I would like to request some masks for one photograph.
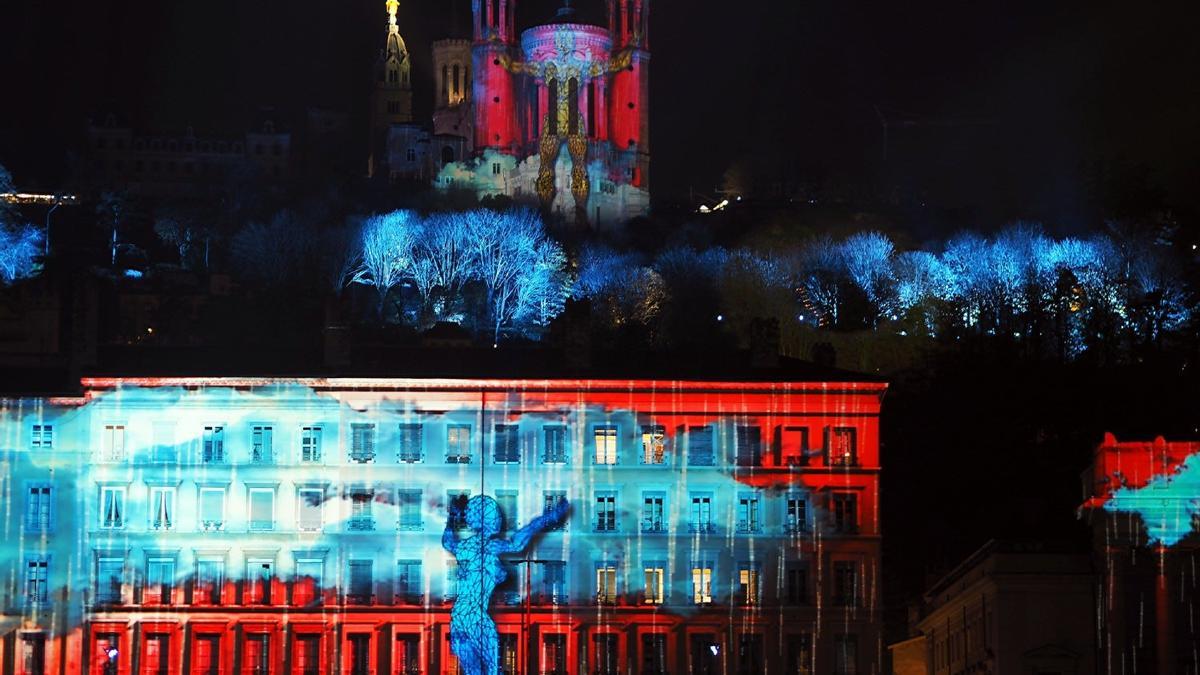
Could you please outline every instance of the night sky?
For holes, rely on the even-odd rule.
[[[800,172],[826,180],[907,180],[947,206],[966,206],[996,218],[1035,217],[1051,222],[1076,224],[1087,187],[1086,167],[1098,160],[1144,164],[1172,203],[1194,209],[1200,202],[1194,187],[1200,179],[1200,48],[1184,1],[1124,2],[1013,0],[1007,2],[818,0],[741,2],[654,0],[651,37],[653,179],[657,199],[671,200],[690,190],[710,194],[735,159],[784,156]],[[5,104],[0,115],[0,159],[23,187],[52,189],[66,176],[68,151],[80,147],[86,120],[111,110],[143,131],[179,132],[190,123],[199,133],[237,134],[261,107],[273,106],[286,118],[310,106],[345,111],[364,122],[371,65],[384,37],[384,0],[295,0],[289,3],[242,0],[67,0],[10,3],[0,29],[0,59],[6,69]],[[400,22],[415,61],[418,115],[428,114],[431,87],[429,41],[467,29],[470,0],[402,0]],[[552,15],[555,0],[521,0],[517,21],[522,28]],[[600,17],[602,0],[576,0],[585,17]],[[892,124],[886,164],[880,113]]]

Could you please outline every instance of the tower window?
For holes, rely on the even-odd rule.
[[[569,134],[573,136],[579,134],[579,87],[577,78],[571,78],[568,82],[568,106]]]
[[[453,67],[453,93],[457,96],[461,93],[460,73],[460,66],[456,63]]]
[[[500,98],[497,96],[493,98],[493,102],[495,103],[499,103],[500,102]]]
[[[548,108],[547,112],[548,120],[548,125],[546,131],[547,135],[554,136],[558,135],[558,121],[556,112],[557,108],[558,94],[558,83],[557,79],[551,79],[548,85]]]

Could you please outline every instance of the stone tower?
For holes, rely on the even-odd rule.
[[[412,103],[411,59],[404,41],[399,32],[397,21],[398,0],[384,0],[388,18],[388,29],[385,46],[381,52],[375,68],[374,92],[372,97],[370,153],[368,167],[368,176],[388,176],[386,145],[388,130],[392,125],[413,122]]]

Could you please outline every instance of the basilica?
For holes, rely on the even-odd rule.
[[[436,90],[432,124],[413,117],[413,62],[396,19],[398,0],[385,0],[389,23],[385,46],[378,61],[371,107],[371,150],[368,173],[389,179],[427,182],[440,190],[469,190],[481,197],[506,196],[519,203],[530,203],[571,222],[597,226],[618,223],[649,212],[649,61],[648,32],[649,0],[607,0],[607,27],[582,23],[569,2],[547,21],[517,33],[516,0],[472,0],[472,39],[440,39],[433,44],[432,65]]]

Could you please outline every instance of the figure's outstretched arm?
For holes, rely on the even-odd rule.
[[[534,518],[530,523],[516,531],[508,541],[504,542],[503,552],[513,553],[522,551],[527,547],[534,536],[545,529],[562,521],[569,511],[569,503],[563,498],[550,510]]]

